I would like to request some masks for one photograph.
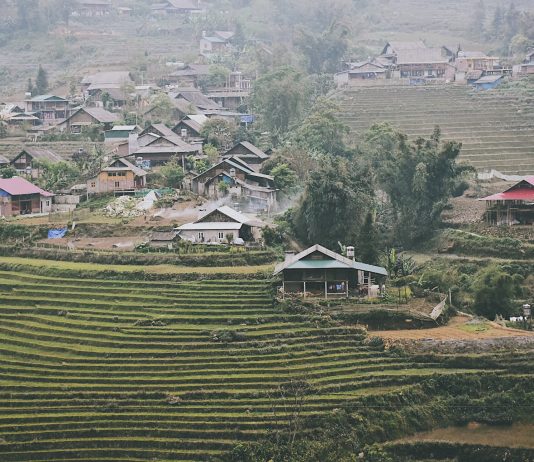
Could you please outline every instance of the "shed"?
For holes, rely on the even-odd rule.
[[[351,295],[360,296],[370,296],[373,292],[374,283],[379,280],[384,281],[388,274],[385,268],[354,261],[317,244],[295,255],[287,255],[286,260],[275,267],[274,275],[282,275],[283,283],[281,290],[282,294],[297,294],[305,297],[316,296],[327,298],[347,298]]]
[[[473,83],[475,89],[479,91],[482,90],[488,90],[496,88],[502,83],[503,75],[488,75],[483,77],[482,77]]]
[[[150,237],[149,243],[150,247],[159,248],[166,248],[172,250],[175,246],[177,242],[181,240],[178,230],[172,230],[170,231],[165,231],[153,232]]]

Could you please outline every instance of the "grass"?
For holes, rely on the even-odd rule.
[[[180,282],[128,279],[138,267],[124,269],[122,281],[90,276],[104,270],[122,271],[124,267],[11,258],[0,259],[18,270],[0,271],[0,317],[0,454],[0,460],[23,462],[39,460],[145,461],[158,460],[202,461],[222,454],[239,442],[257,441],[273,429],[283,429],[288,416],[287,403],[275,392],[280,385],[291,379],[307,380],[314,391],[304,401],[301,416],[311,419],[347,405],[366,408],[370,399],[398,399],[407,406],[404,396],[439,377],[481,377],[488,373],[488,366],[480,367],[474,355],[470,363],[455,365],[434,356],[425,359],[390,352],[366,344],[366,333],[361,328],[283,312],[272,302],[269,279],[258,274],[258,268],[165,268],[172,273],[176,271],[198,272],[198,279]],[[522,355],[497,363],[490,373],[509,378],[529,357]],[[36,270],[44,267],[75,271],[78,277],[39,275]],[[247,280],[240,279],[241,272],[252,273]],[[222,271],[229,272],[220,280]]]
[[[143,272],[151,274],[207,274],[209,275],[221,273],[234,274],[251,274],[261,272],[268,272],[274,269],[273,265],[248,266],[236,267],[226,267],[222,268],[214,267],[182,267],[171,265],[151,265],[140,267],[136,265],[110,265],[91,263],[58,261],[13,257],[0,257],[0,264],[4,263],[8,265],[20,265],[29,268],[47,268],[65,270],[93,272],[111,271],[127,273],[136,272]]]

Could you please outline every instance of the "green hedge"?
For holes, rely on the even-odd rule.
[[[259,265],[269,264],[277,260],[277,254],[272,250],[258,251],[247,251],[236,253],[210,253],[187,255],[157,254],[144,254],[128,252],[114,252],[72,251],[59,249],[6,246],[0,246],[0,256],[6,256],[32,258],[60,261],[81,262],[120,265],[150,265],[167,264],[180,266],[205,267],[225,267]]]
[[[453,230],[449,230],[445,232],[443,237],[452,243],[451,252],[459,254],[488,257],[494,257],[516,259],[530,259],[534,258],[534,245],[524,243],[520,240],[509,237],[495,237],[478,235],[466,232]]]

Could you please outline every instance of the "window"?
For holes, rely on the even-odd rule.
[[[95,188],[96,186],[96,182],[91,182],[91,188]]]
[[[218,234],[218,238],[220,239],[224,239],[224,234],[223,232],[219,232]]]
[[[203,232],[199,232],[198,235],[199,240],[203,241],[204,239],[204,234]]]
[[[50,206],[50,201],[48,200],[47,199],[46,204],[47,207]]]
[[[119,181],[115,181],[114,186],[115,184],[115,188],[119,188],[120,187],[120,183]]]

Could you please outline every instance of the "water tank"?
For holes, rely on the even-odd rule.
[[[349,258],[354,259],[355,255],[355,248],[352,246],[347,246],[346,250],[347,258]]]
[[[181,129],[181,136],[183,139],[187,138],[188,134],[188,133],[187,129]]]

